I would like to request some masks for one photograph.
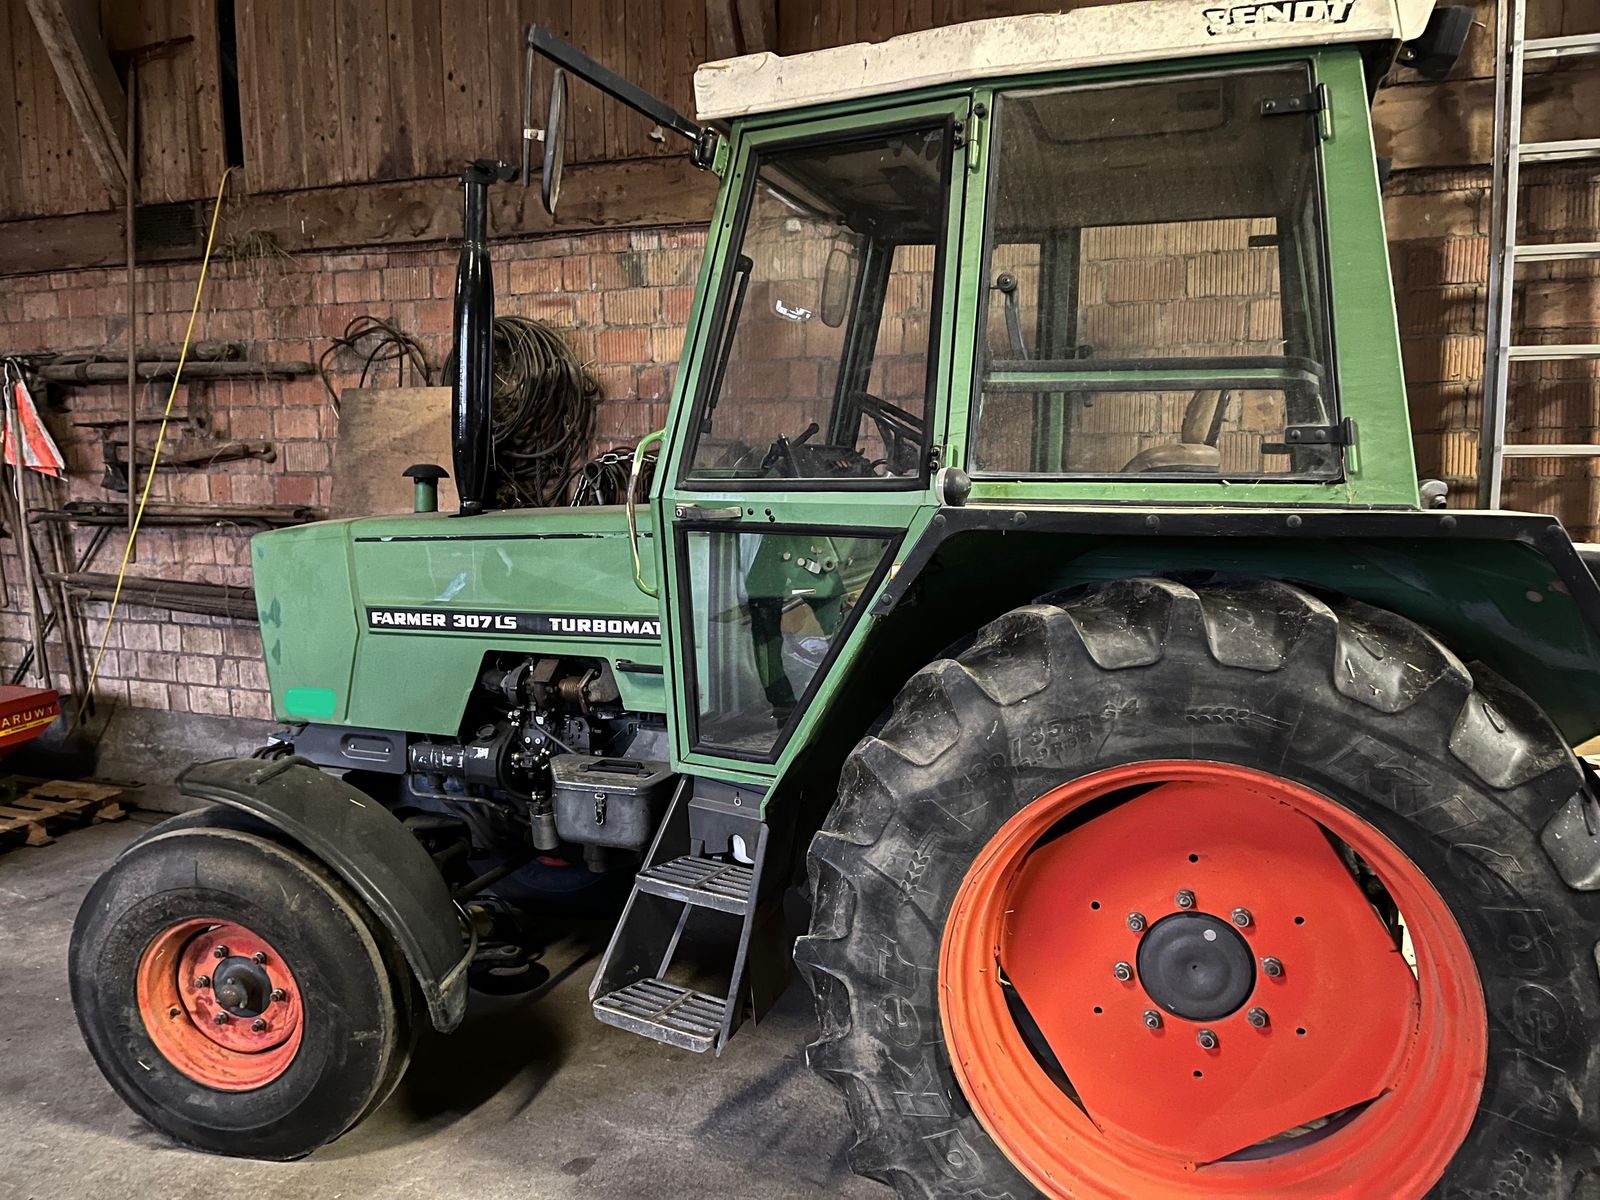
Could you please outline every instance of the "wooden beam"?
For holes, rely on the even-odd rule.
[[[122,140],[125,130],[127,100],[98,27],[98,6],[94,0],[26,0],[26,6],[52,63],[76,123],[86,143],[92,161],[115,200],[123,195],[127,179],[127,164]]]
[[[737,21],[734,10],[735,0],[707,0],[706,19],[709,52],[712,60],[720,60],[737,56],[740,52]]]
[[[461,237],[461,187],[456,178],[348,185],[284,193],[250,194],[242,187],[227,196],[222,223],[228,235],[264,233],[287,253],[440,242]],[[708,222],[716,192],[717,178],[692,167],[683,156],[568,167],[564,178],[561,211],[556,219],[545,213],[536,190],[501,186],[491,191],[491,236],[501,238],[637,227],[689,225]],[[121,213],[109,212],[0,222],[0,275],[120,265],[124,256]],[[190,246],[141,246],[141,263],[199,259],[209,202],[194,202],[195,241]]]
[[[735,0],[742,53],[751,54],[771,49],[771,40],[769,34],[771,24],[768,20],[764,0]]]

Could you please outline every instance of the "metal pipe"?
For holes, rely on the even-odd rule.
[[[512,169],[499,162],[480,160],[468,165],[463,172],[464,208],[464,234],[456,281],[453,337],[456,364],[451,418],[453,459],[461,516],[483,512],[487,497],[491,451],[491,412],[493,377],[493,341],[494,295],[491,261],[487,241],[487,203],[490,184]]]
[[[130,56],[127,62],[127,82],[125,224],[127,279],[127,324],[126,387],[127,450],[125,460],[129,465],[129,497],[136,492],[137,385],[137,287],[135,231],[135,210],[137,186],[137,152],[136,129],[137,95],[137,56]],[[127,518],[128,562],[136,561],[136,510],[130,502]]]
[[[43,635],[42,620],[27,525],[23,437],[17,412],[15,386],[7,375],[5,390],[5,413],[8,448],[16,457],[16,465],[12,468],[15,503],[15,525],[30,617],[35,667],[44,683],[49,687],[49,672]]]

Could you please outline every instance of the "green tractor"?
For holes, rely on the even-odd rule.
[[[909,1197],[1592,1197],[1600,1174],[1600,792],[1573,748],[1600,731],[1600,591],[1579,546],[1548,516],[1436,509],[1413,461],[1368,105],[1394,60],[1439,69],[1460,49],[1465,14],[1417,0],[1289,0],[1224,7],[1157,1],[932,29],[876,45],[712,63],[697,74],[699,122],[679,115],[538,29],[528,45],[559,64],[544,136],[545,203],[559,197],[567,78],[583,78],[677,135],[721,182],[654,481],[617,508],[487,511],[491,286],[483,213],[488,187],[530,171],[486,160],[467,169],[453,423],[461,512],[435,512],[437,468],[416,468],[418,510],[265,533],[253,541],[255,583],[280,740],[254,758],[191,765],[180,787],[209,806],[163,824],[121,856],[87,895],[70,948],[76,1014],[99,1066],[132,1108],[182,1143],[223,1154],[292,1159],[338,1137],[385,1100],[421,1027],[454,1028],[473,984],[498,988],[531,970],[485,897],[517,869],[617,885],[621,914],[590,990],[599,1021],[689,1051],[717,1051],[801,969],[819,1016],[809,1062],[841,1088],[857,1132],[852,1165]],[[808,880],[810,933],[788,940],[779,900]]]

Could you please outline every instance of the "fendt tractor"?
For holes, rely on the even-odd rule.
[[[87,895],[71,943],[72,996],[88,1047],[134,1110],[183,1144],[223,1154],[289,1160],[349,1131],[396,1087],[419,1029],[456,1027],[474,982],[497,988],[524,971],[495,883],[537,867],[551,896],[611,881],[615,926],[590,988],[599,1021],[686,1051],[718,1051],[800,971],[816,1000],[810,1064],[840,1087],[856,1131],[851,1165],[911,1197],[1594,1197],[1600,1189],[1600,789],[1573,750],[1600,731],[1600,585],[1556,518],[1425,506],[1411,447],[1369,103],[1395,63],[1439,73],[1459,54],[1471,14],[1417,0],[1281,0],[1225,6],[1158,0],[966,24],[788,57],[757,53],[700,68],[692,121],[536,27],[525,50],[555,62],[544,128],[520,130],[522,166],[484,158],[467,167],[451,423],[459,511],[437,511],[437,466],[414,467],[418,510],[267,532],[253,540],[254,584],[280,738],[255,757],[189,765],[180,790],[207,805],[164,823],[123,853]],[[538,175],[547,207],[559,198],[569,79],[640,111],[721,181],[655,474],[615,507],[492,510],[490,187]],[[809,933],[785,934],[784,896],[810,903]],[[511,914],[537,927],[543,900]]]

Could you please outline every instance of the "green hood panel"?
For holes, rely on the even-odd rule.
[[[252,541],[257,601],[276,716],[287,721],[316,721],[455,736],[485,653],[497,651],[560,653],[661,664],[658,603],[635,588],[625,512],[620,506],[497,512],[471,518],[424,514],[321,523],[261,534]],[[639,711],[665,711],[662,676],[618,671],[624,705]],[[650,575],[648,514],[642,513],[641,551]]]

